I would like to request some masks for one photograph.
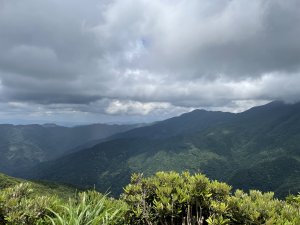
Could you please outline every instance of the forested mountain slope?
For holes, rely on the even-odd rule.
[[[102,139],[119,132],[124,132],[137,126],[135,125],[116,125],[96,124],[72,127],[65,127],[51,124],[39,125],[18,125],[2,124],[0,127],[0,171],[13,175],[24,169],[37,163],[57,158],[58,157],[64,155],[64,153],[80,145],[82,145],[89,141]]]
[[[274,191],[280,196],[286,195],[289,191],[296,192],[300,190],[300,104],[285,104],[281,102],[273,102],[266,105],[253,108],[242,113],[235,114],[197,110],[169,120],[160,122],[150,126],[139,128],[117,135],[116,139],[101,143],[95,146],[40,165],[27,173],[27,176],[35,178],[66,182],[83,187],[91,187],[95,185],[98,190],[105,191],[109,190],[116,194],[120,193],[123,187],[129,180],[130,174],[134,172],[143,172],[146,176],[160,170],[172,170],[179,171],[188,170],[192,172],[203,172],[213,179],[217,179],[229,182],[236,188],[253,188],[265,191]]]

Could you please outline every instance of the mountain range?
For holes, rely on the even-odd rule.
[[[36,125],[38,124],[28,125],[20,125],[2,124],[0,127],[0,171],[10,175],[14,175],[27,168],[41,162],[52,160],[68,153],[76,151],[76,147],[87,144],[94,141],[98,143],[103,139],[119,132],[124,132],[140,125],[116,125],[96,124],[71,127],[65,127],[52,124]]]
[[[141,172],[147,176],[161,170],[200,172],[205,173],[209,178],[229,182],[234,188],[251,189],[259,189],[263,191],[274,191],[277,196],[284,196],[290,193],[297,193],[300,189],[300,103],[291,104],[275,101],[266,105],[255,107],[241,113],[216,112],[201,110],[197,110],[166,120],[113,135],[93,146],[63,155],[52,160],[37,164],[29,169],[21,171],[18,175],[26,178],[56,181],[71,184],[83,188],[89,188],[94,187],[98,190],[116,195],[122,192],[122,187],[128,183],[132,173]]]

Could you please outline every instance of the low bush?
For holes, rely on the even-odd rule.
[[[129,185],[125,188],[122,198],[129,206],[129,210],[127,213],[129,224],[166,224],[170,225],[185,224],[203,224],[205,219],[209,219],[213,225],[217,219],[221,225],[227,219],[220,217],[227,213],[218,211],[227,209],[225,203],[229,197],[230,187],[224,183],[215,182],[211,182],[208,178],[201,174],[196,174],[193,176],[186,172],[179,174],[175,172],[158,172],[155,176],[147,178],[143,178],[141,174],[134,174]]]
[[[59,203],[59,199],[54,196],[37,196],[29,183],[22,183],[12,187],[4,189],[0,192],[0,224],[17,225],[24,224],[28,225],[41,224],[45,224],[45,221],[50,214],[47,208],[56,208],[57,204]]]
[[[78,193],[68,200],[51,195],[43,195],[37,190],[33,190],[31,183],[21,183],[14,186],[0,190],[0,225],[86,225],[206,225],[262,225],[300,225],[300,195],[294,196],[288,196],[286,200],[275,199],[273,192],[265,193],[253,190],[248,193],[238,190],[232,193],[229,185],[215,181],[211,181],[202,174],[191,175],[188,171],[181,174],[174,172],[158,172],[153,176],[145,178],[142,174],[133,174],[130,183],[124,188],[124,192],[119,201],[94,191],[89,191]]]
[[[274,193],[262,193],[259,191],[250,191],[248,194],[238,189],[233,195],[230,191],[232,189],[227,184],[215,181],[211,181],[202,174],[191,175],[186,172],[180,174],[173,172],[159,172],[154,176],[145,179],[141,174],[134,174],[129,185],[124,190],[122,198],[128,205],[129,209],[127,213],[127,218],[128,224],[143,225],[198,225],[207,224],[211,225],[242,224],[248,225],[275,224],[295,225],[300,224],[300,196],[290,196],[287,201],[284,201],[274,198]]]

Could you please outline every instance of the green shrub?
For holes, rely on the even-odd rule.
[[[227,199],[229,195],[230,187],[225,184],[217,182],[211,182],[204,175],[200,174],[191,175],[187,172],[182,173],[181,175],[175,172],[158,172],[155,176],[148,178],[143,178],[141,174],[134,174],[132,177],[131,182],[124,190],[122,198],[129,206],[129,210],[127,216],[129,224],[203,224],[203,220],[210,217],[212,215],[217,215],[216,208],[211,207],[218,204],[217,203]]]
[[[300,224],[300,196],[290,196],[287,201],[275,199],[273,193],[264,193],[252,190],[248,194],[238,190],[232,195],[230,192],[231,187],[226,184],[215,181],[211,181],[202,174],[191,175],[187,172],[180,174],[173,172],[159,172],[154,176],[147,178],[143,178],[142,174],[134,174],[129,185],[124,190],[122,198],[128,205],[127,220],[128,224],[153,225],[194,225],[206,224],[213,225],[225,225],[229,224],[238,225],[259,225],[264,224],[268,225],[275,224],[296,225]]]
[[[1,224],[16,225],[24,224],[28,225],[39,224],[45,224],[46,216],[49,215],[48,207],[52,207],[54,208],[56,204],[57,206],[58,200],[56,197],[40,196],[35,195],[32,188],[30,183],[22,183],[13,187],[4,189],[0,193],[0,220]]]
[[[271,225],[276,224],[280,225],[285,224],[295,225],[300,224],[300,206],[299,202],[291,202],[274,199],[274,193],[271,192],[262,194],[260,191],[251,191],[247,194],[239,190],[237,190],[234,195],[229,199],[230,203],[231,220],[235,222],[235,224],[266,224]]]

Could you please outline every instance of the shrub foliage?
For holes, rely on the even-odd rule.
[[[273,193],[263,193],[259,191],[252,190],[247,193],[240,190],[232,192],[229,185],[216,181],[212,181],[202,174],[191,175],[188,171],[181,174],[174,172],[158,172],[153,176],[144,178],[142,174],[133,174],[130,183],[125,188],[119,200],[114,199],[94,191],[89,191],[78,193],[68,200],[52,195],[45,196],[38,191],[33,189],[31,184],[23,183],[0,190],[0,225],[18,225],[22,224],[31,225],[37,224],[62,225],[179,225],[227,225],[231,224],[236,225],[247,224],[245,225],[276,224],[295,225],[300,224],[300,195],[294,196],[288,196],[286,200],[275,199]]]
[[[231,187],[224,183],[210,180],[202,174],[191,175],[187,172],[180,174],[173,172],[159,172],[154,176],[145,179],[141,174],[134,174],[129,185],[124,190],[122,198],[128,205],[127,220],[129,224],[150,225],[162,224],[163,225],[194,225],[207,224],[211,225],[240,224],[258,225],[261,224],[300,224],[300,196],[290,196],[287,201],[275,199],[273,193],[262,193],[258,191],[251,191],[247,194],[240,190],[238,190],[231,194]]]

